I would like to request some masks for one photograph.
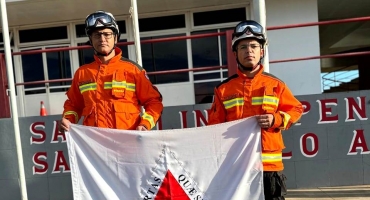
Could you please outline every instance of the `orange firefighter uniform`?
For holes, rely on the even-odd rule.
[[[285,147],[283,141],[281,130],[286,130],[294,123],[298,121],[302,114],[303,110],[302,104],[295,98],[284,82],[272,75],[263,71],[263,65],[259,71],[252,79],[249,78],[239,70],[236,74],[228,78],[215,88],[215,95],[213,104],[210,111],[208,125],[216,124],[235,120],[262,114],[270,114],[274,115],[274,122],[270,128],[261,130],[262,150],[262,158],[264,171],[279,171],[283,170],[282,155],[282,151]]]
[[[110,60],[108,64],[103,64],[98,57],[94,55],[95,62],[81,66],[75,73],[71,86],[66,94],[68,98],[65,102],[64,107],[63,116],[72,123],[77,123],[83,116],[83,125],[110,128],[130,130],[135,130],[138,125],[143,125],[149,130],[154,127],[161,114],[163,107],[161,94],[148,78],[144,69],[135,63],[121,56],[121,49],[115,48],[115,56]],[[140,117],[141,106],[144,106],[145,113]]]

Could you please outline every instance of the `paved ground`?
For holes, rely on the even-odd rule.
[[[315,199],[322,200],[370,200],[370,185],[360,185],[358,186],[351,186],[329,187],[322,187],[311,189],[294,189],[288,190],[288,195],[286,196],[286,200],[317,200]]]

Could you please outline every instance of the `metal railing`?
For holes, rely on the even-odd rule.
[[[221,66],[214,66],[198,68],[189,69],[171,70],[151,72],[148,72],[148,75],[166,74],[175,73],[179,73],[195,71],[206,71],[211,70],[224,69],[228,68],[229,75],[236,72],[236,62],[231,51],[231,49],[227,48],[227,55],[228,61],[227,65]],[[192,39],[199,38],[212,37],[224,35],[226,36],[227,45],[231,47],[231,35],[232,33],[229,29],[229,31],[218,33],[214,33],[202,34],[187,36],[181,36],[165,38],[144,40],[141,41],[142,44],[147,43],[167,42],[170,41]],[[312,26],[333,24],[353,22],[364,21],[370,21],[370,16],[368,17],[352,18],[348,19],[334,20],[318,22],[295,24],[280,26],[267,27],[267,30],[273,30],[304,27]],[[347,53],[327,55],[319,56],[315,56],[296,58],[287,59],[275,60],[270,61],[270,63],[275,63],[288,62],[308,60],[317,59],[332,58],[345,57],[355,56],[370,55],[370,51],[363,51],[361,52]],[[42,53],[85,49],[92,48],[88,44],[83,46],[71,47],[57,48],[53,48],[42,50],[29,51],[19,52],[13,52],[12,55],[22,55]],[[16,83],[17,86],[26,85],[31,85],[36,84],[71,81],[73,78],[65,78],[63,79],[59,79],[27,82],[21,83]],[[0,82],[0,92],[0,97],[7,97],[6,93],[7,87],[6,80],[2,80],[2,83]],[[4,54],[0,54],[0,66],[0,73],[4,73],[1,68],[2,66],[4,70]],[[117,44],[119,46],[129,45],[133,45],[135,42],[122,42]],[[0,105],[2,107],[9,107],[8,101],[0,101],[4,103]],[[331,81],[339,83],[341,80],[336,79]],[[0,112],[0,118],[4,116],[4,114]],[[5,116],[9,116],[11,113],[5,113]],[[327,76],[325,81],[330,81]],[[9,112],[6,109],[5,112]]]

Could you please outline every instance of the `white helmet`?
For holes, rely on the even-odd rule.
[[[264,33],[263,28],[260,24],[255,21],[251,20],[246,20],[237,24],[232,35],[232,47],[233,51],[236,51],[236,46],[237,42],[243,39],[249,38],[253,38],[256,39],[264,48],[264,46],[266,42],[266,38]]]
[[[109,28],[118,36],[117,41],[119,41],[120,34],[118,25],[117,24],[114,17],[111,13],[103,11],[97,11],[87,16],[85,22],[85,31],[87,36],[90,36],[93,31],[98,28]]]

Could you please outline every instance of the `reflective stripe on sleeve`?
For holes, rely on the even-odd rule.
[[[262,153],[262,161],[263,163],[278,162],[282,162],[282,153],[276,153],[272,154],[266,153]]]
[[[285,130],[288,124],[291,117],[289,114],[282,111],[279,111],[280,114],[283,114],[284,118],[283,116],[283,127],[281,129]]]
[[[78,118],[79,120],[77,112],[73,111],[68,111],[64,113],[63,117],[65,117],[67,115],[74,115],[75,117],[75,123],[78,123]]]
[[[223,102],[225,109],[229,109],[236,106],[243,106],[244,104],[244,99],[242,98],[233,98],[235,99],[228,100]]]
[[[153,116],[150,115],[145,112],[142,117],[144,119],[148,121],[149,121],[149,122],[151,126],[151,130],[155,125],[155,124]]]
[[[79,86],[80,91],[81,95],[82,93],[90,90],[96,90],[97,88],[97,84],[95,83],[90,83],[88,84],[87,84]]]

